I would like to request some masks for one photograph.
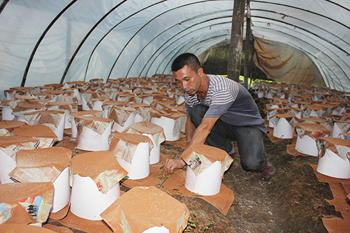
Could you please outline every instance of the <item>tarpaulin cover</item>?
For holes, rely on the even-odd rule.
[[[254,57],[254,61],[257,66],[271,79],[284,83],[291,84],[309,85],[320,86],[325,86],[325,84],[320,73],[318,71],[316,66],[312,62],[304,53],[297,49],[291,46],[287,46],[284,44],[274,41],[259,38],[255,38],[254,47],[256,52]]]

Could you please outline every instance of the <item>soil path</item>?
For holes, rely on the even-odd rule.
[[[189,226],[186,232],[235,232],[239,233],[248,232],[254,233],[267,232],[316,232],[318,233],[327,232],[322,222],[321,217],[341,216],[335,211],[334,207],[328,204],[324,199],[333,199],[332,194],[327,183],[319,182],[309,164],[317,164],[317,158],[309,157],[295,157],[287,154],[286,149],[287,145],[291,142],[289,140],[273,143],[266,137],[265,142],[265,147],[270,161],[274,164],[277,169],[277,174],[268,182],[261,179],[258,173],[250,172],[245,171],[240,164],[238,155],[234,157],[234,162],[228,171],[224,175],[223,183],[234,192],[235,200],[227,215],[225,216],[209,204],[199,199],[192,198],[178,197],[179,200],[186,204],[192,213],[191,217],[195,227]]]

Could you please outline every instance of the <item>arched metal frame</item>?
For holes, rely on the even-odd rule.
[[[316,50],[317,48],[308,42],[297,37],[293,35],[285,33],[286,32],[278,32],[284,34],[288,37],[292,37],[293,39],[301,41],[306,44],[307,44],[311,47],[314,47]],[[295,44],[293,46],[297,48],[309,56],[314,58],[317,59],[317,57],[313,54],[299,46]],[[271,31],[271,29],[267,27],[259,27],[266,30]],[[327,79],[324,79],[324,80],[326,84],[330,85],[329,81],[331,81]],[[324,63],[322,64],[330,70],[327,64]],[[276,33],[275,30],[274,33]],[[335,86],[334,83],[333,86]]]
[[[324,53],[329,59],[335,63],[337,63],[337,61],[336,61],[332,58],[333,57],[337,58],[343,62],[350,70],[350,64],[346,64],[347,63],[345,61],[331,50],[328,51],[333,54],[332,55],[332,57],[327,55]],[[315,40],[311,40],[316,43],[314,44],[309,43],[304,40],[300,39],[299,37],[293,36],[295,39],[295,41],[304,41],[302,42],[308,44],[308,45],[316,50],[320,47],[316,47],[315,44],[319,44],[319,42]],[[350,81],[350,80],[344,69],[340,68],[339,68],[342,72],[345,77]],[[294,43],[293,46],[301,50],[303,48],[299,46],[298,47],[297,43]],[[259,26],[259,28],[262,28],[272,30],[276,32],[276,30],[274,30],[268,27]],[[279,27],[283,27],[285,30],[289,30],[289,28],[288,27],[284,27],[280,25],[279,26]],[[285,34],[287,33],[285,33],[280,31],[277,33]],[[291,36],[293,34],[287,34]],[[262,22],[260,23],[264,23],[266,22]],[[328,48],[327,46],[326,48]],[[305,50],[304,48],[303,50]]]
[[[161,54],[167,49],[177,42],[180,39],[176,39],[178,40],[175,40],[161,50],[162,46],[166,44],[165,43],[160,47],[158,49],[152,56],[149,60],[154,59],[153,60],[153,62],[147,67],[149,67],[145,74],[146,76],[149,75],[149,70],[150,68],[158,57]],[[173,46],[176,47],[167,54],[169,54],[174,52],[174,50],[183,51],[183,49],[182,44],[186,44],[185,45],[189,43],[188,41],[185,41],[180,44],[181,47],[179,49],[179,46]],[[206,26],[193,31],[191,31],[183,35],[180,36],[183,37],[184,37],[188,35],[196,33],[202,29],[206,29],[208,27]],[[174,56],[171,56],[171,58],[165,59],[169,62],[168,63],[173,60]],[[231,25],[231,19],[229,19],[226,23],[226,24]],[[221,25],[225,23],[221,23],[219,24],[214,24],[210,26],[214,27],[217,25]],[[162,63],[162,61],[158,66],[156,70],[157,71],[159,70]],[[141,71],[142,72],[148,64],[147,62],[144,67]],[[156,54],[159,54],[153,59],[153,58],[154,54],[158,53]],[[179,33],[181,33],[187,31],[187,29],[184,30]],[[230,36],[230,30],[228,33],[228,36]],[[160,73],[164,73],[166,71],[164,70]],[[169,41],[172,39],[174,38],[170,38]],[[159,53],[158,50],[159,50],[161,51]],[[140,76],[142,75],[140,72]],[[193,40],[188,40],[191,41]]]
[[[151,43],[165,32],[169,30],[174,27],[177,23],[169,27],[162,32],[155,36],[143,47],[135,58],[131,65],[126,74],[127,77],[132,67],[137,59],[140,55]],[[183,21],[180,22],[181,24],[186,22],[187,21],[192,20],[192,17],[191,19],[187,19]],[[204,23],[202,22],[189,26],[192,27],[199,24]],[[226,12],[226,11],[231,13],[233,11],[229,10],[225,10],[221,12]],[[203,16],[201,15],[197,16],[193,17],[195,18],[199,18]],[[175,37],[173,36],[168,39],[167,42],[173,38]],[[139,75],[140,77],[141,75],[141,74],[143,70],[142,69]],[[212,14],[216,14],[216,12],[214,13],[210,13]],[[222,16],[223,18],[227,16]],[[160,46],[162,46],[166,43],[162,43],[164,44]],[[182,31],[178,32],[181,33],[182,33]],[[188,28],[184,29],[187,30],[187,29]],[[209,19],[212,20],[214,19]],[[206,15],[208,15],[207,13]],[[232,17],[231,15],[230,17]],[[207,19],[206,21],[208,21]]]
[[[178,34],[177,34],[172,37],[168,38],[168,40],[160,46],[159,47],[152,55],[148,60],[148,61],[140,71],[139,77],[140,75],[141,77],[144,70],[146,67],[147,66],[150,68],[155,60],[156,60],[158,56],[154,59],[152,58],[156,55],[154,54],[162,54],[164,50],[168,48],[179,40],[179,38],[175,40],[173,40],[176,37],[184,37],[190,34],[192,34],[198,32],[199,30],[208,28],[208,26],[204,26],[197,29],[189,32],[185,34],[182,33],[186,32],[192,27],[199,25],[203,23],[204,22],[200,22],[200,23],[192,25],[191,26],[191,27],[188,27],[183,30],[178,32]],[[223,23],[218,23],[220,24],[212,24],[211,27],[216,27],[214,26],[225,24]],[[149,75],[149,69],[148,69],[145,74],[146,76]],[[167,46],[166,45],[167,43],[171,41],[172,40],[174,41]],[[148,62],[152,60],[153,59],[153,62],[149,65],[148,66]],[[230,24],[231,24],[231,21],[230,20],[226,22],[225,23]],[[216,19],[211,19],[207,21],[211,21]],[[158,70],[160,65],[159,65],[157,69],[155,70]],[[183,42],[186,43],[187,43],[187,41]],[[165,46],[164,48],[162,47]]]
[[[305,31],[320,38],[321,39],[326,41],[333,46],[342,51],[348,55],[350,55],[349,53],[331,41],[328,40],[323,37],[322,36],[312,32],[311,31],[301,27],[291,24],[281,20],[276,20],[272,18],[268,17],[255,16],[253,15],[254,18],[258,18],[265,19],[273,21],[277,21],[288,25],[291,26],[295,26],[295,27]],[[308,22],[304,20],[300,19],[290,15],[285,15],[285,16],[302,22],[313,26],[314,27],[318,28],[326,33],[328,33],[347,44],[350,45],[350,42],[344,40],[335,34],[327,31],[323,28],[320,27],[316,25],[311,22]],[[259,9],[255,9],[251,11],[259,11],[268,12],[274,14],[279,14],[278,12],[266,10]],[[337,21],[333,21],[342,25],[344,25]],[[350,29],[350,27],[344,26]]]
[[[10,0],[4,0],[0,6],[0,15],[1,13],[6,6],[9,1]]]
[[[118,55],[111,69],[107,78],[107,80],[109,79],[112,72],[121,55],[134,37],[144,28],[155,19],[164,14],[175,9],[188,6],[194,4],[202,3],[205,1],[197,1],[199,2],[194,2],[187,5],[182,5],[180,6],[161,13],[147,22],[146,22],[144,26],[142,27],[131,37],[122,50]],[[75,56],[86,39],[87,36],[85,36],[84,39],[78,47],[69,63],[62,77],[61,83],[65,82],[64,81],[65,76]],[[290,7],[292,8],[301,10],[312,14],[316,14],[320,16],[325,17],[316,13],[311,11],[296,7],[284,4],[280,4],[263,1],[255,1],[258,2],[262,2],[271,4],[280,5],[284,7]],[[127,19],[148,8],[161,3],[165,1],[160,1],[138,11],[124,20],[120,22],[114,27],[108,32],[110,32]],[[109,12],[101,18],[98,22],[90,31],[87,35],[91,34],[92,30],[97,27],[97,26],[102,20],[106,18],[108,14],[116,9],[122,3],[120,3]],[[330,41],[327,42],[329,43],[346,53],[348,53],[347,52]],[[316,36],[318,36],[307,30],[303,28],[299,27],[298,28]],[[280,22],[291,26],[295,26],[281,20]],[[269,18],[264,18],[268,20],[276,21],[275,19]],[[85,78],[86,76],[87,70],[89,65],[87,64],[86,72],[85,73]],[[96,47],[101,43],[99,42],[93,50],[94,52]],[[90,54],[89,62],[93,53],[93,52]],[[336,21],[332,19],[329,20],[331,20],[341,24],[341,23]],[[253,8],[251,8],[251,12],[252,11],[256,10]],[[127,73],[129,73],[131,68],[130,67]],[[289,15],[285,16],[291,17],[293,17]],[[102,41],[105,37],[104,37],[100,40]],[[136,58],[135,58],[133,63],[135,62]],[[258,18],[263,18],[261,17],[255,17]],[[307,22],[305,23],[309,23],[311,22]],[[327,18],[329,19],[329,17],[326,17]]]
[[[130,15],[124,19],[119,22],[110,29],[98,42],[94,47],[91,52],[89,57],[88,64],[86,66],[84,77],[84,81],[85,81],[89,66],[91,59],[94,53],[97,48],[102,42],[106,36],[110,34],[113,30],[115,30],[118,25],[119,27],[119,25],[135,15],[144,10],[155,5],[156,4],[153,4],[145,8],[141,9]],[[155,3],[157,4],[165,1],[160,1],[162,2]]]
[[[333,56],[337,58],[343,62],[350,70],[350,68],[349,64],[346,64],[346,62],[340,57],[331,50],[328,51],[333,54]],[[339,68],[342,72],[345,77],[350,81],[348,74],[345,71],[342,67],[339,67]],[[334,59],[327,55],[326,56],[336,64],[338,63],[334,60]],[[314,48],[317,49],[317,47],[314,47],[316,46],[309,43],[306,43],[310,45],[309,46]],[[301,40],[300,38],[296,37],[295,38],[296,41]],[[295,47],[299,49],[302,49],[298,46],[294,46],[296,45],[292,46]],[[313,40],[316,44],[320,44],[317,41]],[[284,27],[284,28],[288,30],[288,27]],[[265,28],[260,26],[259,26],[259,28]],[[280,32],[278,33],[282,33],[284,32]],[[316,36],[319,38],[321,37]],[[272,30],[271,27],[270,30]],[[292,26],[294,25],[289,25]],[[277,20],[276,22],[278,22]],[[333,44],[332,42],[331,44]],[[325,54],[324,52],[323,54]],[[328,44],[328,41],[327,42]]]
[[[314,22],[300,18],[292,14],[299,11],[303,14],[313,15],[329,21],[346,30],[350,30],[349,22],[338,21],[337,17],[333,18],[319,13],[313,9],[311,5],[306,9],[291,2],[285,2],[277,0],[251,0],[251,13],[252,23],[256,25],[252,27],[253,33],[260,30],[269,33],[273,32],[286,37],[293,37],[295,41],[287,43],[308,55],[322,67],[324,77],[327,86],[340,88],[342,82],[346,82],[342,88],[350,86],[350,64],[348,58],[350,54],[349,46],[350,42],[334,32],[326,29]],[[128,77],[132,70],[135,74],[135,65],[141,56],[144,67],[140,67],[139,76],[152,75],[151,70],[162,73],[170,72],[169,64],[178,53],[192,50],[196,54],[208,49],[214,45],[212,41],[223,40],[230,37],[232,9],[224,9],[217,11],[209,9],[204,14],[196,13],[190,18],[179,19],[171,25],[164,25],[163,31],[146,40],[136,52],[125,69],[125,77]],[[155,20],[175,10],[215,2],[215,0],[195,0],[172,5],[150,18],[133,33],[124,43],[121,49],[115,56],[115,60],[109,70],[107,79],[109,78],[121,57],[132,45],[133,41],[146,27],[155,26]],[[81,36],[80,42],[73,44],[72,51],[59,83],[64,83],[67,75],[80,50],[90,36],[112,12],[117,12],[120,6],[127,3],[131,4],[131,0],[121,0],[114,4],[109,4],[111,8],[101,15],[86,33]],[[158,0],[143,5],[124,18],[115,22],[103,36],[91,46],[91,51],[87,63],[84,68],[84,80],[86,79],[92,58],[97,48],[102,45],[103,40],[112,32],[118,30],[118,26],[148,9],[168,3],[166,0]],[[74,5],[79,1],[73,0],[68,2],[48,24],[36,43],[28,59],[21,83],[22,87],[26,85],[27,77],[37,51],[45,37],[59,19]],[[216,28],[227,24],[228,33],[219,34],[211,33],[205,29],[209,27]],[[177,24],[185,23],[189,24],[183,29],[179,28],[177,33],[168,38],[164,37],[166,32],[175,28]],[[329,0],[322,1],[340,9],[344,12],[350,13],[350,9],[338,2]],[[145,50],[160,38],[162,42],[154,46],[155,52],[145,59]],[[0,7],[0,15],[7,7],[10,0],[4,0]],[[304,40],[296,36],[292,28],[303,31]],[[314,54],[309,52],[316,49],[326,60],[321,60]],[[215,20],[226,18],[227,21],[219,23]],[[339,40],[340,44],[332,42],[332,38]],[[273,24],[275,28],[270,28],[264,24]],[[201,40],[196,34],[201,34],[205,39]],[[293,9],[293,13],[289,14],[287,9]],[[326,64],[327,59],[335,64]],[[218,1],[221,2],[230,2],[233,7],[233,1]],[[254,2],[259,4],[254,9]],[[282,26],[284,31],[278,31]],[[306,44],[309,48],[300,46]],[[284,18],[278,19],[279,14]],[[197,21],[203,17],[202,22]],[[283,9],[280,13],[279,8]],[[323,52],[322,48],[326,48]]]
[[[118,61],[120,57],[126,48],[130,43],[133,39],[133,38],[137,36],[138,33],[153,21],[164,14],[166,14],[166,13],[174,10],[177,9],[188,6],[195,4],[203,3],[206,1],[197,1],[199,2],[195,2],[183,5],[170,9],[166,11],[162,12],[154,17],[143,25],[127,42],[125,46],[119,54],[113,64],[113,65],[110,70],[109,74],[107,78],[107,80],[109,79],[112,72],[115,66],[115,65]]]
[[[326,63],[324,63],[318,59],[317,58],[315,55],[306,50],[302,47],[298,46],[297,44],[293,44],[292,46],[299,49],[310,57],[312,57],[319,62],[321,62],[323,65],[325,67],[336,76],[335,74]],[[282,33],[289,37],[291,37],[297,41],[297,40],[309,45],[309,47],[312,47],[317,50],[317,48],[312,44],[295,36],[291,34],[288,34],[284,32],[280,32],[272,31],[275,33]],[[327,85],[328,86],[332,87],[336,86],[334,83],[334,82],[331,78],[331,80],[323,78],[325,79],[323,79]],[[265,27],[259,27],[266,30],[267,31],[271,31],[271,28]],[[334,62],[336,62],[329,56],[327,56],[328,58]],[[333,85],[330,85],[330,81],[332,81],[333,83]],[[339,79],[337,80],[340,82],[341,82]],[[343,70],[342,71],[345,73]],[[343,90],[344,92],[344,89]]]
[[[86,41],[88,37],[101,22],[111,13],[117,8],[127,1],[128,0],[124,0],[118,4],[114,7],[98,21],[89,31],[84,37],[80,43],[77,47],[77,48],[74,52],[74,53],[69,61],[67,66],[63,74],[60,82],[61,84],[64,83],[65,78],[68,71],[73,61],[78,53],[80,49],[83,45],[85,41]]]
[[[200,44],[209,40],[220,38],[219,43],[220,42],[224,39],[220,39],[223,38],[228,38],[226,37],[230,35],[230,33],[227,34],[217,35],[213,37],[205,39],[206,40],[199,41],[199,43],[193,44],[187,44],[183,45],[181,49],[176,52],[173,50],[174,53],[169,60],[165,66],[163,73],[164,73],[167,68],[168,67],[169,67],[171,62],[179,55],[181,54],[180,51],[182,50],[189,50],[196,45]],[[185,49],[186,45],[188,47]],[[192,52],[195,53],[195,52],[196,51]],[[204,50],[206,50],[205,48]]]
[[[73,0],[53,19],[40,37],[35,46],[28,61],[25,71],[23,75],[21,86],[25,86],[27,75],[31,65],[36,52],[44,38],[48,32],[59,18],[75,3],[77,2],[77,0]]]

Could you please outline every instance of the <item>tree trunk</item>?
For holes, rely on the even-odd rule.
[[[246,0],[247,5],[246,20],[246,37],[244,43],[244,52],[245,56],[244,63],[244,87],[247,88],[248,86],[248,80],[250,76],[250,65],[251,65],[250,61],[250,57],[251,53],[250,54],[251,38],[251,27],[250,8],[250,0]]]
[[[233,80],[238,82],[239,80],[240,71],[241,65],[241,56],[243,44],[243,32],[244,16],[245,4],[245,0],[235,0],[234,3],[232,21],[231,38],[230,42],[228,66],[228,78],[233,79]]]

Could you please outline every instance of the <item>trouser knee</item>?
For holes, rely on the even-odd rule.
[[[195,106],[188,108],[188,112],[187,113],[190,117],[192,123],[197,127],[201,124],[203,118],[208,109],[208,107],[207,106],[199,105],[195,105]]]
[[[263,159],[258,160],[254,159],[248,159],[250,158],[243,160],[241,158],[241,164],[244,169],[250,171],[255,171],[260,172],[265,168],[267,161],[265,158],[265,156],[261,158]]]

